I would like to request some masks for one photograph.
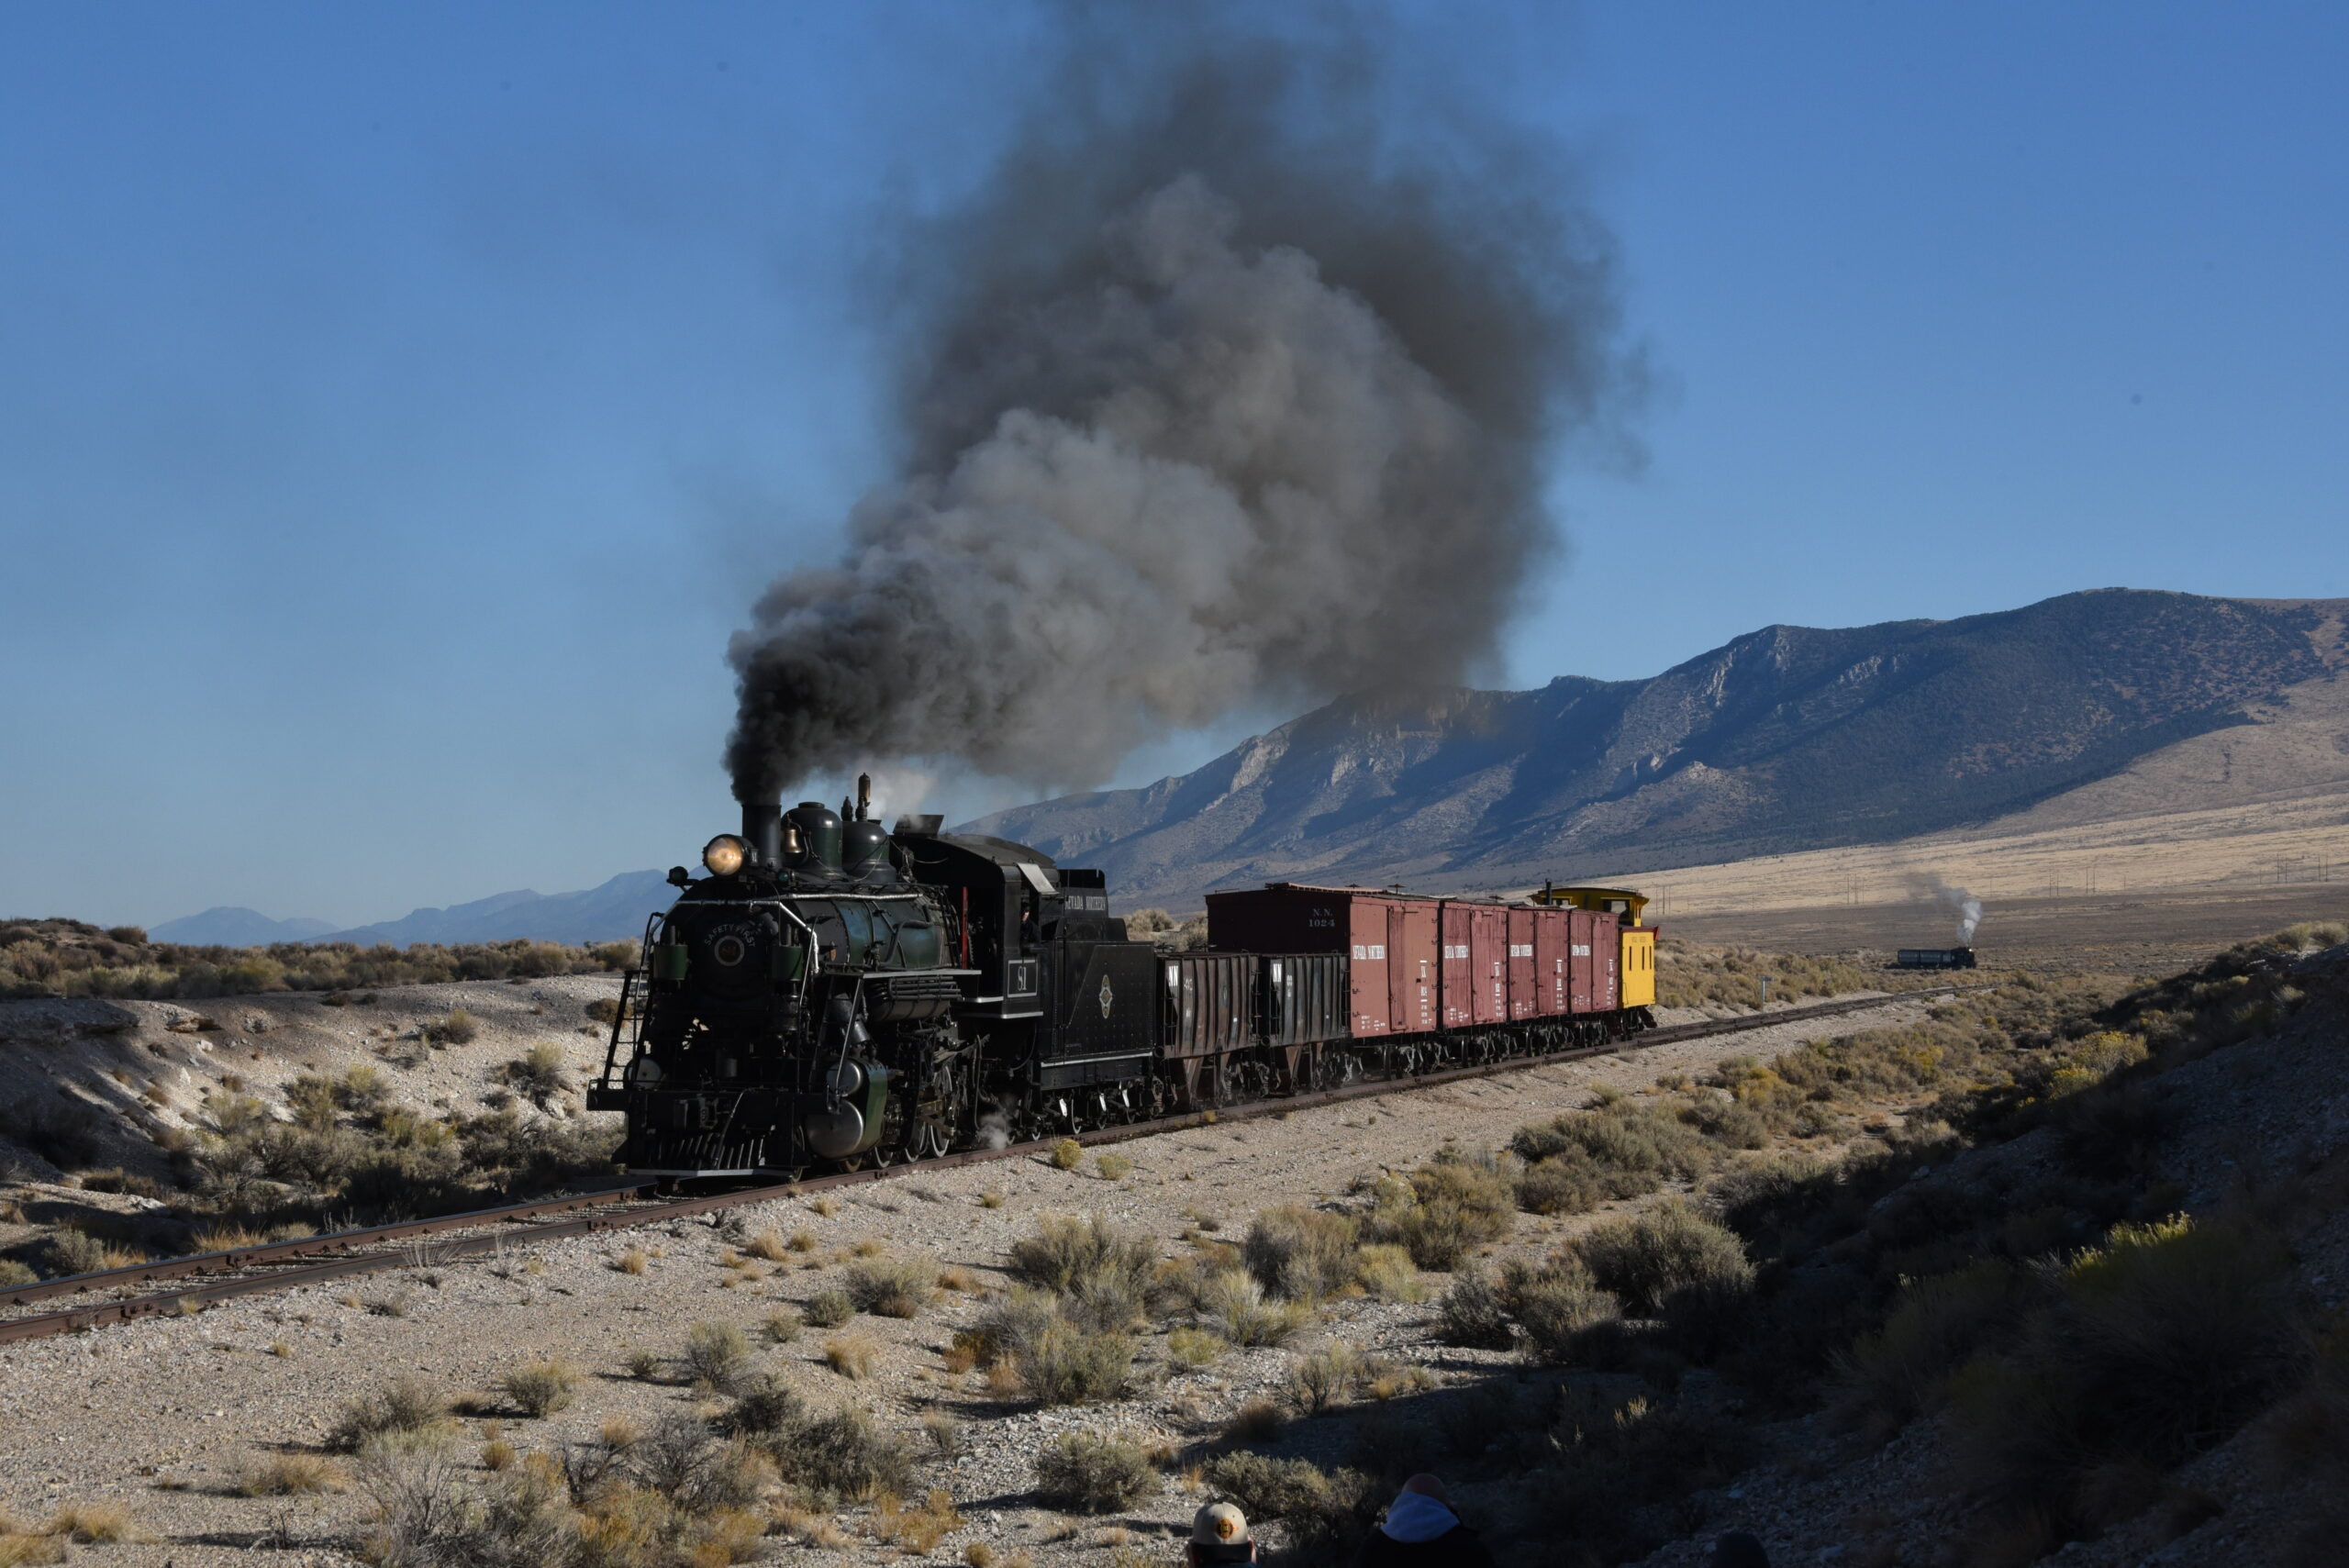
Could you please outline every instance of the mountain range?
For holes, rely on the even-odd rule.
[[[2263,703],[2331,682],[2344,662],[2344,601],[2257,601],[2115,589],[2067,595],[2019,609],[1946,621],[1908,620],[1840,630],[1770,625],[1647,680],[1608,682],[1564,676],[1535,691],[1442,690],[1405,697],[1341,699],[1245,742],[1197,771],[1141,788],[1080,794],[996,813],[968,827],[1036,846],[1065,862],[1102,867],[1123,904],[1193,905],[1207,888],[1283,877],[1436,889],[1501,886],[1903,839],[2021,813],[2220,729],[2263,722]]]
[[[1606,682],[1565,675],[1531,692],[1461,689],[1340,699],[1244,742],[1197,770],[1140,788],[1083,793],[1001,811],[965,825],[1107,873],[1117,905],[1194,907],[1208,888],[1288,878],[1445,890],[1509,886],[1909,839],[2011,819],[2088,821],[2339,789],[2349,805],[2349,684],[2334,678],[2349,659],[2349,600],[2252,601],[2114,588],[2064,595],[2009,612],[1833,629],[1770,625],[1647,680]],[[155,928],[158,940],[229,943],[328,940],[378,943],[632,939],[669,895],[661,873],[643,870],[568,895],[516,892],[344,931],[225,907]],[[2274,738],[2250,747],[2224,740],[2229,732]]]

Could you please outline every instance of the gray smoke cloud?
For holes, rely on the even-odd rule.
[[[1913,874],[1910,884],[1921,894],[1930,896],[1957,918],[1956,946],[1971,946],[1984,913],[1982,900],[1965,889],[1948,883],[1937,874]]]
[[[1611,245],[1556,150],[1455,111],[1403,147],[1385,131],[1393,62],[1375,26],[1286,39],[1246,35],[1204,8],[1163,6],[1064,17],[1066,61],[1041,111],[967,207],[909,231],[896,280],[912,331],[898,398],[904,470],[853,507],[841,563],[774,583],[729,648],[740,700],[728,754],[738,796],[771,795],[809,777],[896,761],[956,759],[985,773],[1039,785],[1097,783],[1140,741],[1258,702],[1452,684],[1486,660],[1556,532],[1542,499],[1548,459],[1575,435],[1611,436],[1636,368],[1620,351]]]

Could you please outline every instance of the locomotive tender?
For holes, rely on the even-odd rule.
[[[1625,890],[1546,887],[1524,904],[1286,884],[1208,895],[1208,948],[1163,955],[1110,914],[1104,876],[996,838],[941,833],[940,817],[901,817],[891,831],[871,818],[868,780],[852,804],[746,804],[742,831],[709,840],[700,878],[674,867],[676,903],[648,919],[640,965],[628,973],[602,1074],[587,1093],[588,1108],[625,1112],[629,1172],[670,1181],[751,1175],[794,1179],[812,1168],[849,1169],[1329,1085],[1616,1040],[1653,1025],[1655,929],[1641,923],[1644,899]]]

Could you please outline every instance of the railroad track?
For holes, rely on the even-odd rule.
[[[1044,1152],[1061,1140],[1050,1137],[993,1149],[974,1149],[927,1160],[807,1178],[796,1183],[678,1197],[662,1196],[648,1185],[624,1185],[447,1216],[244,1247],[0,1289],[0,1312],[72,1299],[72,1306],[0,1318],[0,1344],[84,1330],[147,1317],[190,1313],[216,1302],[405,1266],[422,1267],[549,1240],[678,1219],[811,1192]],[[1237,1122],[1356,1099],[1400,1093],[1687,1040],[1809,1021],[1956,993],[1967,987],[1949,985],[1653,1029],[1622,1041],[1353,1084],[1075,1134],[1085,1147],[1110,1144],[1217,1123]],[[189,1284],[137,1295],[140,1288],[178,1279]]]

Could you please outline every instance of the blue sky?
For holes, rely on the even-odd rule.
[[[0,8],[0,914],[155,921],[222,902],[353,922],[525,885],[553,891],[685,858],[732,814],[718,753],[731,707],[724,641],[776,572],[832,554],[845,506],[887,470],[884,341],[866,287],[890,214],[969,190],[1040,83],[1043,17],[1014,6],[85,6]],[[2349,595],[2348,11],[2320,6],[1694,6],[1403,9],[1410,55],[1579,147],[1622,248],[1630,324],[1659,373],[1637,471],[1562,457],[1553,495],[1570,544],[1508,638],[1500,682],[1650,674],[1758,625],[1962,616],[2110,584],[2266,596]],[[1129,783],[1197,762],[1276,715],[1252,714],[1135,758]],[[982,784],[941,783],[934,808],[1001,804]]]

